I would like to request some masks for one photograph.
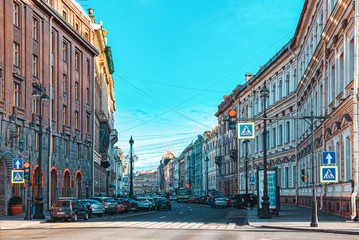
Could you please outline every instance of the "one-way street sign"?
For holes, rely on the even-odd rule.
[[[23,159],[13,159],[13,169],[23,169]]]
[[[326,183],[331,182],[338,182],[338,167],[336,166],[321,166],[320,169],[320,182]]]
[[[323,164],[328,165],[332,164],[336,164],[335,152],[323,152],[322,156]]]

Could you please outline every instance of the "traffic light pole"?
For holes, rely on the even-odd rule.
[[[311,157],[312,159],[311,164],[312,174],[311,178],[312,182],[312,220],[310,226],[313,227],[318,227],[317,205],[315,183],[314,172],[314,119],[318,119],[322,120],[327,119],[332,117],[327,115],[323,116],[314,116],[312,111],[310,116],[304,116],[282,117],[268,117],[264,114],[262,118],[241,118],[237,120],[240,121],[244,121],[248,122],[249,121],[264,120],[264,122],[267,120],[271,120],[275,121],[284,120],[295,119],[304,120],[310,125],[311,133],[311,142],[312,148]],[[266,157],[266,152],[267,150],[265,145],[264,148],[264,153]],[[264,141],[267,139],[263,139]]]

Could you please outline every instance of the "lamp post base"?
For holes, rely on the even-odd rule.
[[[310,227],[318,227],[318,223],[314,222],[313,221],[310,225]]]
[[[269,211],[269,202],[264,200],[264,202],[262,202],[262,212],[259,217],[261,219],[271,219],[272,217]]]
[[[43,211],[43,204],[42,200],[43,198],[39,196],[40,197],[36,197],[37,202],[35,204],[35,213],[33,217],[33,219],[45,219],[45,217]]]

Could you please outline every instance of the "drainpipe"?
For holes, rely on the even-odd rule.
[[[296,168],[296,187],[295,204],[298,205],[298,203],[299,187],[298,189],[299,183],[298,176],[299,170],[297,154],[297,148],[298,130],[298,120],[294,120],[295,122],[296,133],[295,140],[295,150]],[[288,46],[288,50],[295,56],[296,62],[296,82],[297,86],[300,81],[299,80],[298,69],[299,63],[298,65],[299,58],[297,54]],[[298,95],[297,93],[295,94],[296,98],[296,106],[295,111],[296,116],[298,116],[298,104],[297,106],[298,100]],[[297,88],[296,85],[294,90],[296,93],[297,89]]]
[[[93,78],[92,85],[92,91],[93,89],[92,100],[92,123],[92,150],[91,167],[91,196],[94,197],[94,192],[95,178],[94,174],[95,162],[94,158],[95,152],[95,118],[96,120],[95,97],[96,92],[95,89],[95,57],[93,57],[93,62],[92,60],[93,68],[93,73],[92,80]]]
[[[49,191],[48,198],[48,202],[49,202],[48,206],[48,210],[52,209],[51,208],[51,197],[52,193],[51,184],[51,172],[52,152],[52,148],[53,144],[52,139],[52,92],[52,84],[53,78],[51,69],[52,63],[52,51],[53,45],[52,47],[53,41],[52,36],[53,16],[50,17],[49,34],[50,45],[49,52],[49,81],[50,79],[49,88],[49,95],[50,101],[49,106],[49,135],[48,162],[48,193]]]
[[[354,181],[353,191],[351,195],[351,218],[352,220],[356,219],[357,215],[357,210],[356,199],[358,194],[359,188],[358,184],[359,182],[359,168],[358,157],[359,159],[358,144],[359,139],[358,136],[358,103],[359,71],[358,65],[359,63],[359,46],[358,48],[359,40],[359,34],[358,30],[359,26],[359,1],[357,0],[355,2],[355,9],[354,24],[355,24],[354,31],[354,69],[353,102],[353,137],[352,141],[353,143],[354,177],[353,179]]]

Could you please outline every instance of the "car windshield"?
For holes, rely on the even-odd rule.
[[[138,198],[135,200],[140,201],[147,201],[149,199],[145,198]]]
[[[69,207],[70,205],[69,201],[57,201],[52,205],[55,207]]]
[[[105,199],[104,202],[116,202],[116,200],[112,199]]]
[[[216,201],[226,201],[226,199],[224,198],[217,198]]]
[[[87,201],[79,201],[85,205],[89,205],[91,204]]]

